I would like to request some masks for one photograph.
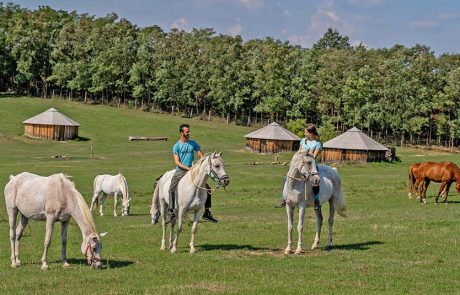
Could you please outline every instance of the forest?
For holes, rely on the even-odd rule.
[[[101,17],[58,10],[46,6],[31,10],[9,3],[0,3],[0,92],[48,98],[52,97],[92,103],[136,108],[146,111],[170,112],[189,117],[203,117],[218,116],[229,122],[242,125],[262,124],[274,120],[294,128],[307,122],[317,123],[324,135],[346,130],[355,126],[381,141],[402,145],[409,144],[438,145],[449,147],[457,146],[460,141],[460,54],[454,53],[436,55],[427,45],[419,44],[409,48],[396,43],[392,48],[368,48],[362,44],[351,46],[348,38],[331,27],[310,49],[272,38],[243,40],[241,36],[218,34],[211,28],[195,28],[189,32],[176,29],[165,31],[157,25],[139,27],[114,13]]]

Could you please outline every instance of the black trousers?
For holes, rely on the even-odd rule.
[[[180,170],[176,170],[171,180],[171,182],[169,190],[169,209],[174,210],[176,206],[177,197],[177,187],[180,180],[186,173],[186,171]],[[211,199],[211,195],[209,191],[207,191],[207,197],[205,203],[205,209],[207,209],[211,208],[212,201]],[[211,187],[207,184],[205,186],[208,190]]]

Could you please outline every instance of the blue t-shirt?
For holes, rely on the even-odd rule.
[[[309,140],[305,138],[303,138],[300,143],[301,149],[302,151],[306,151],[311,154],[313,154],[315,151],[316,150],[322,151],[322,146],[321,142],[314,140]]]
[[[173,146],[173,153],[174,155],[178,155],[180,163],[188,167],[191,167],[194,160],[194,152],[198,152],[201,148],[199,144],[196,142],[192,140],[188,140],[184,144],[181,140],[177,140],[179,141]],[[176,169],[178,169],[182,170],[183,169],[177,166],[176,165]]]

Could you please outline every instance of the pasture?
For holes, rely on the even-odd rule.
[[[0,197],[0,290],[1,294],[22,293],[137,294],[364,294],[376,293],[399,294],[443,294],[460,292],[460,199],[452,186],[448,204],[433,205],[439,184],[432,183],[427,194],[427,205],[420,205],[416,199],[407,199],[407,166],[418,161],[453,161],[460,165],[460,155],[401,148],[396,149],[401,162],[343,166],[338,168],[348,206],[348,218],[336,217],[334,227],[334,248],[330,251],[324,251],[327,234],[327,221],[323,226],[321,248],[301,255],[283,256],[287,241],[286,210],[274,208],[282,188],[282,178],[288,166],[271,164],[274,155],[257,155],[245,151],[243,135],[255,129],[168,115],[63,101],[26,98],[0,97],[0,176],[2,192],[9,175],[26,171],[42,175],[63,172],[70,175],[89,206],[92,195],[93,178],[98,174],[122,172],[127,177],[131,199],[130,217],[112,217],[113,199],[109,198],[104,209],[106,216],[100,217],[95,210],[93,214],[98,232],[109,232],[103,239],[103,261],[107,267],[101,270],[90,269],[80,251],[81,233],[73,221],[69,228],[67,254],[71,269],[63,269],[60,260],[60,225],[56,224],[48,256],[50,271],[40,271],[40,259],[43,250],[44,222],[31,222],[21,243],[21,268],[10,269],[10,247],[4,198]],[[196,242],[197,254],[189,255],[190,226],[185,226],[180,238],[176,255],[160,251],[161,226],[150,224],[149,205],[151,201],[154,179],[165,171],[174,167],[171,150],[179,136],[178,127],[183,122],[191,124],[191,137],[200,143],[204,151],[222,151],[230,181],[227,191],[219,190],[214,194],[212,211],[219,223],[199,222]],[[81,140],[57,142],[24,138],[22,121],[45,110],[52,106],[81,124],[80,132]],[[307,208],[303,243],[306,250],[313,243],[315,222],[312,208]],[[168,141],[128,142],[129,135],[148,136],[168,136]],[[281,163],[290,161],[292,153],[279,154]],[[328,204],[322,207],[324,216],[328,217]],[[91,157],[91,144],[95,153]],[[261,165],[249,165],[255,161]]]

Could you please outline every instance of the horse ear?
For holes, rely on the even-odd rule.
[[[100,236],[101,238],[108,234],[108,232],[103,232],[105,233],[101,233]]]
[[[218,153],[217,156],[221,157],[222,153],[222,151]]]

